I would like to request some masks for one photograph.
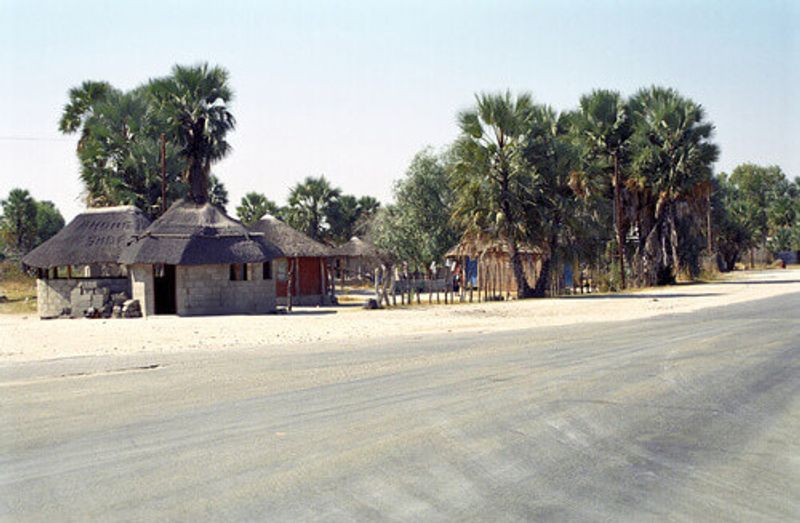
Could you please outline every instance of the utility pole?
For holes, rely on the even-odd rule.
[[[161,141],[161,169],[162,181],[161,186],[162,190],[161,207],[161,212],[162,216],[165,212],[167,207],[167,192],[166,169],[166,157],[165,153],[166,143],[166,138],[163,132],[160,137]]]
[[[707,197],[707,245],[708,255],[711,256],[713,251],[712,228],[712,224],[711,219],[712,215],[711,196],[711,187],[709,187]]]
[[[616,233],[618,246],[618,255],[620,267],[621,288],[624,290],[626,287],[626,282],[624,258],[624,246],[625,236],[622,230],[622,198],[621,193],[622,189],[619,171],[618,158],[618,153],[614,152],[614,200]]]

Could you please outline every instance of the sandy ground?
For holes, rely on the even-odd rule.
[[[541,326],[582,325],[590,323],[641,319],[664,314],[689,313],[702,309],[773,297],[778,295],[800,291],[800,269],[736,273],[716,283],[676,286],[623,294],[574,296],[555,299],[449,305],[424,305],[386,310],[368,311],[357,307],[299,308],[287,315],[196,317],[190,318],[163,317],[121,320],[40,320],[31,316],[0,316],[0,364],[95,355],[127,355],[143,353],[169,353],[197,350],[216,351],[257,347],[286,353],[304,350],[320,350],[317,344],[416,336],[435,333],[458,332],[489,333]]]

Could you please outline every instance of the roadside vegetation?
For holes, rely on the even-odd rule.
[[[345,194],[325,175],[309,176],[290,189],[282,206],[254,188],[234,209],[242,221],[249,225],[270,214],[325,244],[338,245],[356,235],[370,240],[415,270],[424,271],[434,263],[442,263],[445,252],[463,237],[503,245],[510,258],[519,298],[544,296],[553,289],[565,266],[597,275],[602,289],[616,290],[665,284],[764,262],[766,258],[800,251],[800,176],[792,181],[779,167],[742,164],[729,173],[714,174],[713,167],[719,155],[713,125],[699,103],[670,88],[652,86],[627,96],[602,88],[583,95],[572,109],[560,112],[535,100],[531,93],[483,93],[476,96],[473,106],[459,114],[457,140],[440,150],[425,148],[414,156],[406,172],[394,185],[394,201],[383,205],[371,196]],[[226,69],[202,64],[194,66],[175,66],[169,74],[125,92],[105,82],[88,81],[70,90],[59,124],[60,132],[76,136],[82,188],[87,206],[134,205],[154,219],[178,198],[193,197],[225,207],[229,202],[224,183],[210,171],[213,164],[231,152],[226,137],[236,126],[231,107],[234,95]],[[2,255],[14,260],[55,233],[64,223],[53,203],[35,201],[28,192],[15,188],[2,203]],[[530,286],[523,275],[520,251],[534,249],[543,261],[537,281]]]
[[[21,269],[18,263],[7,261],[0,261],[0,314],[22,314],[35,313],[37,308],[35,279],[29,274]]]

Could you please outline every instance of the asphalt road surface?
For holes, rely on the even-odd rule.
[[[77,358],[0,367],[0,519],[9,521],[168,520],[386,520],[409,521],[464,520],[800,520],[800,293],[773,299],[642,321],[517,331],[490,335],[456,335],[319,347],[317,351],[292,354],[291,348],[122,358]]]

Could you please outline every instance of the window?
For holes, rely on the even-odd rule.
[[[286,259],[281,259],[277,261],[277,270],[276,268],[277,276],[278,281],[287,281],[288,277],[287,274],[288,268],[288,264]]]
[[[272,278],[272,263],[270,262],[266,262],[264,263],[263,264],[263,280],[271,280]]]
[[[247,264],[230,264],[230,281],[247,281]]]

